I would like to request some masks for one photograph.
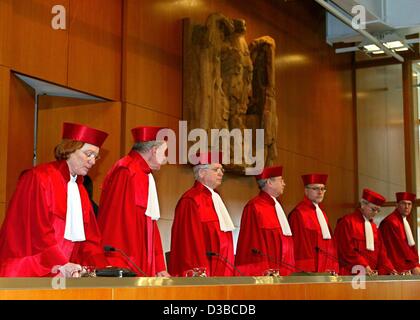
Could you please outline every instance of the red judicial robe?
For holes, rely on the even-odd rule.
[[[27,277],[54,276],[53,267],[72,262],[87,266],[105,267],[107,262],[102,249],[100,235],[88,195],[82,184],[83,178],[79,176],[77,182],[80,194],[83,214],[84,228],[86,240],[79,242],[72,242],[64,238],[67,208],[67,184],[70,179],[69,169],[66,161],[62,160],[40,165],[31,169],[24,171],[20,177],[14,194],[10,202],[6,217],[0,232],[0,277]]]
[[[418,252],[416,246],[409,246],[407,240],[402,216],[396,209],[382,221],[379,227],[384,244],[387,251],[387,254],[393,265],[398,272],[403,272],[411,270],[416,267],[420,267]]]
[[[305,272],[323,272],[334,271],[338,273],[339,268],[336,247],[333,239],[323,239],[320,225],[318,221],[314,204],[305,196],[304,200],[299,203],[293,210],[288,217],[294,240],[294,252],[296,267]],[[324,211],[323,214],[328,225],[328,219]],[[330,233],[332,237],[332,230],[329,226]]]
[[[206,272],[208,276],[231,276],[235,273],[232,266],[234,263],[234,255],[232,231],[224,232],[220,229],[218,217],[213,205],[211,193],[204,185],[196,181],[193,187],[186,192],[180,199],[176,207],[171,237],[171,250],[169,262],[169,271],[171,275],[178,276],[185,276],[186,272],[194,268],[206,268]],[[206,252],[213,252],[220,256],[207,256]]]
[[[267,269],[279,269],[281,275],[285,276],[297,271],[294,267],[295,265],[293,243],[293,236],[284,236],[279,222],[275,208],[275,203],[273,199],[268,193],[261,191],[259,195],[250,200],[244,208],[241,220],[241,226],[239,235],[235,260],[235,264],[240,271],[245,275],[250,276],[262,276]],[[261,254],[252,253],[252,249],[260,250]]]
[[[370,251],[366,249],[365,227],[364,226],[365,219],[364,219],[361,211],[358,208],[356,211],[339,219],[335,231],[335,239],[337,244],[340,263],[340,274],[345,275],[351,275],[351,270],[354,265],[369,266],[374,270],[378,270],[378,274],[390,274],[394,267],[388,258],[386,252],[381,236],[375,224],[371,221],[374,238],[374,251]]]
[[[158,272],[166,270],[160,234],[156,221],[145,215],[148,199],[148,175],[151,171],[150,167],[137,151],[132,150],[128,155],[117,161],[108,173],[104,181],[99,207],[98,224],[101,231],[104,245],[110,245],[125,252],[134,262],[143,271],[149,276],[155,276]],[[110,263],[114,266],[128,268],[142,276],[133,265],[118,252],[110,252],[107,256]]]

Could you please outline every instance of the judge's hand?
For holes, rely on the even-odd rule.
[[[157,278],[158,277],[171,277],[171,275],[165,270],[162,271],[156,273]]]
[[[66,278],[72,278],[72,277],[76,278],[81,277],[81,274],[82,268],[79,264],[75,264],[70,262],[66,264],[59,267],[58,269],[62,275],[63,276]]]
[[[390,273],[390,275],[399,275],[398,271],[394,269],[394,271],[393,269]]]
[[[369,276],[377,275],[378,274],[376,270],[372,270],[370,266],[366,266],[366,274]]]
[[[420,267],[416,267],[412,269],[411,272],[413,275],[420,275]]]

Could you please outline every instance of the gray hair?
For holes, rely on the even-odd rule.
[[[370,202],[362,198],[360,201],[360,205],[368,205]]]
[[[266,186],[268,179],[259,179],[258,181],[257,179],[257,183],[260,190],[261,190]]]
[[[147,141],[145,142],[137,142],[133,145],[132,149],[139,152],[140,153],[146,153],[152,149],[153,147],[157,147],[161,146],[164,142],[165,141]]]
[[[200,165],[196,165],[193,167],[193,171],[195,180],[199,180],[199,171],[202,169],[207,169],[211,166],[208,164],[198,164]]]

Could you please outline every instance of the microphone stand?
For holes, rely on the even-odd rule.
[[[257,254],[267,258],[272,262],[279,266],[284,266],[290,270],[295,271],[297,271],[303,273],[307,273],[307,272],[298,268],[297,267],[283,261],[276,261],[278,260],[274,258],[267,254],[266,254],[259,250],[255,248],[252,248],[251,250],[253,254]]]
[[[240,276],[244,276],[244,274],[233,264],[225,257],[219,254],[219,253],[209,251],[205,254],[209,257],[216,256],[222,259],[225,263],[226,264],[232,267]]]
[[[107,245],[104,246],[104,251],[107,252],[118,252],[123,255],[126,260],[131,263],[132,267],[133,265],[137,271],[145,277],[148,277],[148,275],[139,267],[134,262],[123,250]]]

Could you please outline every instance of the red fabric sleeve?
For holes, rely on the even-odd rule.
[[[179,202],[176,208],[172,229],[171,242],[171,249],[169,267],[169,273],[174,276],[185,276],[186,271],[195,268],[206,268],[207,272],[209,272],[209,266],[208,259],[206,255],[206,247],[199,213],[196,205],[192,199],[182,198]]]
[[[20,177],[16,190],[10,202],[8,211],[0,233],[0,276],[17,276],[21,277],[42,276],[49,274],[54,266],[66,264],[68,260],[60,249],[55,238],[55,234],[52,224],[53,216],[48,206],[48,195],[44,186],[40,178],[33,170],[29,170]]]

